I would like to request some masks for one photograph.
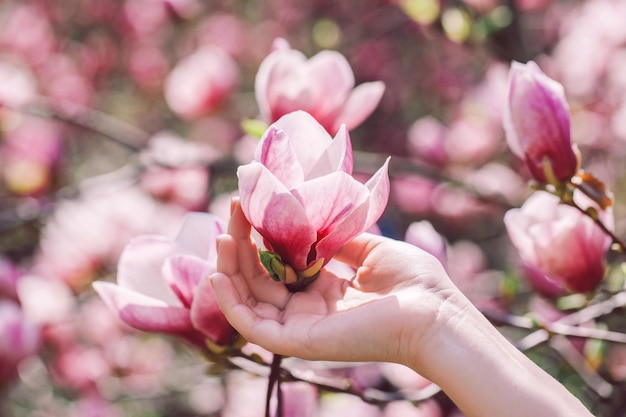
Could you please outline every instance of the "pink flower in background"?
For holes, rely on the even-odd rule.
[[[353,162],[351,142],[346,126],[342,126],[333,139],[311,115],[298,111],[285,116],[271,126],[263,136],[256,150],[255,161],[238,168],[239,192],[243,211],[252,225],[261,235],[268,250],[278,253],[284,263],[298,271],[328,263],[339,248],[375,223],[386,207],[389,191],[389,181],[387,173],[388,160],[364,185],[352,177]]]
[[[222,103],[234,89],[238,81],[239,75],[239,68],[233,58],[224,50],[216,46],[204,46],[182,60],[178,64],[167,77],[164,84],[164,92],[167,103],[174,112],[183,118],[192,120],[207,115]]]
[[[35,353],[39,347],[40,339],[40,327],[37,325],[27,320],[17,303],[6,300],[0,300],[0,387],[15,375],[19,362],[23,359]]]
[[[297,110],[309,112],[330,134],[336,132],[344,123],[350,131],[360,124],[374,111],[384,92],[385,86],[381,81],[364,83],[355,88],[355,79],[351,68],[344,56],[337,52],[325,50],[308,59],[299,51],[292,49],[284,39],[277,39],[274,43],[274,49],[260,65],[255,81],[255,89],[256,99],[263,119],[270,123],[274,122],[284,115]]]
[[[503,218],[510,238],[524,263],[533,266],[533,273],[542,272],[549,279],[561,284],[568,290],[574,292],[588,292],[594,290],[603,279],[605,270],[605,255],[611,243],[611,239],[588,217],[573,207],[560,204],[558,197],[544,192],[535,192],[520,209],[509,210]],[[602,220],[609,227],[613,227],[612,212],[601,212]],[[576,194],[575,198],[580,199],[581,195]]]
[[[217,256],[214,238],[225,230],[221,221],[211,214],[191,213],[185,219],[177,238],[173,240],[158,235],[143,235],[132,240],[123,251],[118,267],[117,284],[106,282],[94,282],[94,287],[105,302],[127,324],[140,330],[158,332],[180,336],[199,346],[205,346],[207,340],[219,345],[227,344],[233,340],[235,333],[218,307],[208,276],[215,271]]]
[[[512,152],[525,161],[533,177],[542,183],[559,182],[567,181],[577,172],[579,161],[575,147],[572,142],[570,134],[570,120],[569,109],[562,86],[545,75],[533,61],[526,64],[513,62],[510,70],[508,103],[503,116],[507,142]]]
[[[433,255],[445,266],[447,263],[447,243],[445,238],[440,234],[437,231],[432,224],[426,220],[412,222],[407,229],[405,235],[405,241]]]

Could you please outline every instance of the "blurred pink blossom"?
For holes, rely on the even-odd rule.
[[[164,92],[167,103],[173,112],[186,119],[196,119],[206,115],[217,108],[230,94],[234,89],[239,79],[239,68],[233,58],[221,48],[213,45],[208,45],[200,48],[180,61],[167,77],[164,84]]]
[[[503,119],[507,142],[512,152],[525,161],[534,179],[544,184],[556,181],[560,182],[569,180],[577,171],[579,160],[570,135],[570,120],[569,109],[563,88],[560,84],[546,76],[533,61],[526,64],[515,62],[511,65],[509,84],[509,96]]]
[[[40,339],[40,330],[39,326],[29,321],[24,315],[17,304],[12,301],[0,299],[0,386],[6,383],[16,374],[18,363],[25,358],[35,353],[39,347]]]
[[[62,152],[62,135],[58,125],[38,119],[26,118],[7,132],[3,143],[0,147],[0,171],[8,188],[13,192],[24,195],[37,195],[47,190],[53,181],[53,172]]]
[[[343,123],[350,130],[361,124],[376,108],[384,92],[385,86],[381,81],[363,83],[355,88],[355,79],[351,68],[344,56],[335,51],[325,50],[308,59],[299,51],[292,49],[284,39],[277,39],[274,44],[274,49],[261,64],[255,78],[255,93],[262,119],[269,123],[275,122],[284,115],[300,109],[309,113],[330,133],[336,132]]]
[[[545,192],[535,192],[520,209],[509,210],[505,215],[504,220],[510,239],[517,250],[523,262],[533,266],[537,270],[542,271],[546,278],[562,284],[569,292],[591,292],[602,282],[605,271],[605,256],[612,239],[596,225],[593,220],[575,208],[560,203],[557,197]],[[601,216],[607,226],[613,228],[612,212],[601,212]]]
[[[350,138],[345,125],[341,127],[333,139],[311,115],[298,111],[284,116],[267,130],[257,147],[255,161],[238,169],[239,187],[242,208],[249,221],[261,235],[268,249],[279,254],[283,262],[297,271],[302,271],[319,262],[328,263],[337,250],[347,242],[373,225],[384,211],[388,199],[389,183],[387,172],[388,161],[371,178],[365,185],[352,177],[353,159]]]
[[[411,223],[407,229],[405,235],[405,241],[424,250],[425,251],[435,256],[443,265],[447,265],[447,243],[444,237],[436,231],[432,224],[429,221],[424,220]]]
[[[34,99],[37,91],[37,80],[31,70],[26,66],[13,60],[3,59],[0,62],[0,79],[5,80],[0,85],[0,106],[7,105],[18,108],[27,104]]]
[[[9,298],[17,301],[17,282],[24,273],[20,267],[7,258],[0,256],[0,298]]]
[[[32,272],[46,278],[62,280],[78,291],[90,283],[98,268],[114,266],[124,246],[133,236],[144,233],[169,233],[175,231],[185,211],[182,207],[169,204],[159,203],[138,187],[124,184],[101,184],[95,183],[89,187],[86,183],[80,198],[71,200],[59,200],[43,231],[39,248],[34,260]]]
[[[447,160],[447,155],[444,146],[444,142],[447,129],[445,125],[430,115],[419,119],[414,122],[409,129],[408,134],[408,144],[407,142],[408,151],[414,156],[427,163],[439,166],[444,166]]]
[[[114,312],[126,323],[140,330],[178,335],[199,346],[205,346],[206,340],[221,345],[231,342],[235,334],[218,307],[208,276],[216,267],[217,256],[214,239],[225,230],[224,225],[214,215],[199,213],[189,213],[185,219],[175,240],[155,235],[146,235],[135,238],[124,249],[118,266],[117,285],[109,282],[95,282],[93,286],[109,307]]]

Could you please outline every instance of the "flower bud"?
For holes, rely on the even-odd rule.
[[[571,140],[569,110],[562,85],[546,76],[533,61],[526,64],[513,62],[510,72],[508,101],[504,114],[504,126],[507,142],[512,152],[525,161],[533,178],[541,183],[557,185],[571,179],[577,172],[579,165],[579,157],[577,149]]]

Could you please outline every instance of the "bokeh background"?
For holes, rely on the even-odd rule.
[[[599,416],[622,416],[626,411],[626,353],[620,331],[625,330],[622,255],[610,253],[605,281],[595,294],[546,298],[529,284],[501,220],[508,209],[519,207],[532,192],[525,166],[507,148],[502,125],[510,62],[535,60],[550,77],[563,84],[571,110],[573,138],[583,153],[582,166],[604,182],[614,195],[615,235],[624,236],[624,162],[626,133],[626,0],[279,0],[257,1],[141,0],[3,0],[0,9],[0,416],[81,416],[262,416],[267,382],[262,371],[213,364],[177,339],[133,331],[108,310],[90,287],[93,280],[113,280],[120,251],[132,236],[153,232],[173,237],[186,211],[208,211],[227,218],[229,201],[236,191],[236,166],[251,161],[255,140],[242,127],[242,121],[260,116],[253,89],[256,72],[278,37],[310,57],[325,49],[340,51],[352,66],[357,84],[381,79],[387,88],[374,114],[352,132],[356,173],[366,178],[391,154],[392,198],[379,224],[381,233],[425,247],[438,255],[459,287],[521,348],[585,402]],[[319,385],[298,382],[287,389],[299,405],[291,416],[462,416],[449,400],[428,382],[402,368],[386,364],[296,364],[334,380],[351,381],[353,393],[333,393]],[[571,319],[576,328],[592,329],[583,338],[580,329],[537,334],[540,327],[578,311],[593,312],[604,306],[607,311]],[[424,398],[417,408],[408,399]]]

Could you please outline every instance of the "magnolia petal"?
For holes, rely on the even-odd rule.
[[[195,328],[201,332],[218,345],[222,345],[227,343],[232,340],[236,332],[219,308],[211,283],[209,279],[203,279],[196,289],[191,306],[191,320]]]
[[[211,272],[215,272],[215,267],[210,265],[208,262],[195,256],[187,255],[176,255],[169,258],[163,266],[163,278],[169,285],[172,290],[178,297],[186,308],[190,307],[192,303],[195,289],[204,278],[208,277]]]
[[[94,282],[93,286],[110,310],[117,314],[123,322],[139,330],[159,332],[170,334],[187,334],[193,329],[189,315],[189,311],[185,308],[169,306],[164,302],[108,282]]]
[[[181,247],[189,253],[197,256],[210,262],[215,262],[217,253],[215,243],[215,237],[226,232],[226,226],[223,221],[216,216],[208,213],[197,213],[193,212],[186,215],[181,226],[181,228],[175,240]]]
[[[352,174],[353,164],[353,158],[351,140],[346,126],[342,125],[333,139],[312,168],[310,172],[305,173],[305,180],[318,177],[337,171],[343,171],[350,175]]]
[[[335,114],[337,109],[342,106],[355,84],[355,79],[351,68],[345,57],[337,51],[324,50],[311,57],[308,61],[308,68],[309,82],[316,87],[315,107],[314,111],[315,115],[324,120],[328,115]]]
[[[385,84],[381,81],[375,81],[361,84],[352,91],[340,111],[335,117],[335,122],[334,129],[338,129],[341,124],[346,124],[349,128],[353,128],[359,125],[375,110],[383,96],[385,89]]]
[[[292,66],[300,63],[306,61],[306,57],[299,51],[287,48],[285,49],[280,48],[274,51],[267,56],[260,65],[255,78],[255,97],[261,113],[265,120],[270,121],[271,113],[271,106],[270,97],[277,94],[271,90],[277,86],[276,81],[280,80],[286,71],[289,71]]]
[[[390,191],[390,184],[389,180],[388,169],[390,158],[388,157],[383,165],[364,185],[369,189],[370,193],[368,216],[366,222],[366,226],[364,230],[369,228],[376,223],[384,211],[387,205]]]
[[[328,260],[339,250],[339,248],[362,232],[371,228],[382,214],[387,204],[389,193],[389,186],[388,169],[389,157],[384,164],[364,186],[368,191],[367,198],[357,207],[325,237],[319,240],[316,247],[318,257],[323,257]]]
[[[261,163],[280,181],[289,189],[304,180],[304,174],[302,168],[287,136],[284,131],[279,128],[274,123],[266,132],[261,139],[256,149],[255,156],[255,160]]]
[[[299,200],[305,211],[311,225],[316,229],[318,238],[326,236],[356,208],[369,198],[369,190],[362,184],[349,175],[340,171],[302,183],[290,191]],[[365,223],[367,211],[361,222]]]
[[[333,140],[332,138],[324,128],[313,116],[303,111],[295,111],[284,116],[274,123],[275,126],[283,130],[288,137],[306,178],[308,173],[311,172],[318,160]]]
[[[301,52],[292,50],[282,52],[280,60],[277,60],[269,75],[268,81],[267,96],[271,114],[271,121],[275,121],[284,115],[298,109],[307,109],[311,107],[314,102],[314,95],[306,67],[306,58]]]
[[[182,306],[179,300],[162,278],[162,266],[166,259],[180,250],[177,243],[164,237],[144,235],[133,239],[126,245],[119,259],[117,277],[118,284],[122,287],[162,301],[169,305]]]
[[[578,164],[578,160],[571,141],[569,108],[562,85],[546,76],[533,61],[526,64],[514,62],[511,67],[509,83],[509,90],[508,113],[505,113],[505,126],[507,134],[512,134],[506,139],[514,153],[521,151],[533,176],[540,181],[549,181],[544,172],[544,161],[547,157],[558,181],[568,180],[575,174]]]
[[[325,236],[319,240],[316,246],[316,257],[325,259],[326,263],[330,260],[341,247],[358,235],[367,229],[365,222],[367,218],[369,206],[369,200],[367,199],[359,205],[353,208],[353,210]]]
[[[239,192],[242,209],[246,217],[253,227],[260,233],[269,249],[280,254],[285,262],[297,269],[304,269],[306,265],[306,258],[311,246],[316,241],[316,231],[309,223],[305,210],[300,203],[283,184],[279,181],[260,163],[254,162],[238,168],[239,186]]]

